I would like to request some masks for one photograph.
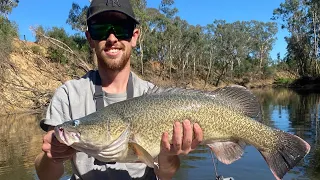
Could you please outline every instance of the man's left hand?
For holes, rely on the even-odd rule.
[[[198,124],[196,123],[192,126],[189,120],[184,120],[182,124],[182,127],[180,122],[175,122],[173,129],[172,142],[172,144],[169,143],[169,136],[167,132],[163,133],[161,143],[161,151],[160,153],[168,155],[178,155],[183,154],[185,155],[196,148],[202,141],[203,139],[203,134],[202,130]],[[193,137],[193,133],[194,135],[196,137]]]
[[[168,132],[163,133],[161,141],[161,150],[158,159],[159,165],[159,169],[155,171],[158,177],[162,180],[167,179],[171,179],[179,168],[180,166],[180,161],[178,155],[185,155],[196,148],[203,140],[203,132],[199,125],[196,123],[192,126],[189,120],[184,120],[181,127],[181,122],[175,122],[173,129],[172,138],[172,144],[170,144]]]

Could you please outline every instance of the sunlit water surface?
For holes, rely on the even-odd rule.
[[[306,140],[312,147],[310,154],[297,166],[290,171],[284,178],[284,180],[313,180],[320,179],[320,149],[318,144],[319,140],[319,112],[320,94],[307,92],[295,92],[284,89],[265,89],[261,90],[253,90],[261,102],[263,111],[263,122],[268,125],[272,126],[297,135]],[[41,115],[35,115],[25,114],[21,115],[9,116],[0,118],[0,180],[32,180],[37,179],[35,172],[33,163],[36,156],[41,150],[42,137],[44,133],[38,126]],[[230,165],[225,165],[215,160],[217,171],[214,170],[213,162],[208,148],[203,146],[182,159],[182,164],[180,170],[176,175],[175,179],[188,180],[215,180],[215,174],[222,175],[225,177],[232,177],[236,180],[270,180],[274,178],[266,163],[260,154],[253,146],[246,147],[244,156],[239,160]],[[65,174],[62,179],[69,179],[71,172],[70,167],[67,165]]]

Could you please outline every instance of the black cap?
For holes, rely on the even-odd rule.
[[[129,0],[92,0],[87,12],[87,22],[94,16],[100,13],[108,11],[113,11],[120,12],[128,16],[134,20],[136,24],[140,24],[139,23],[136,19],[131,5]]]

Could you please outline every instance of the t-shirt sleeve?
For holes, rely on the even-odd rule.
[[[68,93],[67,89],[65,85],[61,85],[55,92],[53,96],[47,109],[45,118],[40,122],[40,127],[45,131],[47,131],[49,126],[56,126],[66,121],[71,120],[70,109],[68,97]]]

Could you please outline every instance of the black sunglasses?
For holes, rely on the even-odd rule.
[[[92,39],[95,40],[104,40],[108,38],[110,34],[111,33],[112,33],[119,39],[126,40],[124,39],[129,39],[132,37],[134,28],[135,28],[135,25],[131,23],[111,23],[113,24],[107,23],[98,23],[96,24],[91,24],[88,26],[88,30]]]

